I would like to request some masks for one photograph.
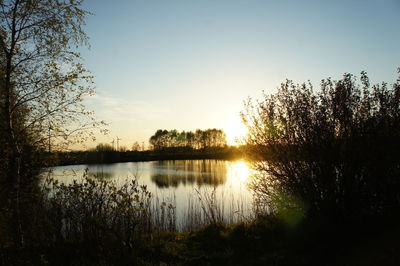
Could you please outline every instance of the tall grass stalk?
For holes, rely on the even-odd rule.
[[[251,206],[246,206],[245,201],[241,195],[233,195],[233,193],[226,195],[224,190],[220,191],[215,187],[211,189],[205,188],[194,189],[192,196],[188,198],[188,204],[187,209],[182,213],[183,218],[179,227],[184,231],[189,231],[211,224],[221,223],[224,224],[233,224],[248,221],[254,216],[252,210],[253,210]]]

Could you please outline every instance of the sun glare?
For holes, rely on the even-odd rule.
[[[244,183],[245,183],[250,175],[250,171],[249,167],[246,162],[242,161],[237,161],[232,164],[231,165],[230,169],[230,173],[234,178],[235,176],[235,182]]]
[[[225,127],[224,128],[225,134],[226,132],[227,141],[228,145],[238,145],[242,139],[246,136],[247,132],[247,128],[246,127],[242,122],[239,116],[237,116],[229,119]]]

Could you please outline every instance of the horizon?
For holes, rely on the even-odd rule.
[[[239,114],[244,108],[243,102],[249,97],[260,98],[262,92],[271,93],[287,78],[301,84],[310,80],[317,89],[320,80],[329,77],[337,81],[345,72],[359,76],[360,71],[367,71],[372,84],[383,81],[391,83],[397,79],[396,71],[400,57],[397,46],[400,40],[397,30],[400,20],[400,3],[395,1],[339,1],[324,3],[317,1],[284,1],[277,3],[256,0],[248,1],[145,1],[120,1],[116,4],[108,1],[88,1],[84,2],[83,8],[92,13],[87,19],[85,29],[90,38],[90,49],[85,48],[81,51],[85,66],[95,75],[96,95],[87,99],[85,104],[95,112],[96,117],[109,123],[110,134],[106,136],[97,135],[97,142],[86,142],[88,149],[100,143],[109,143],[118,136],[121,144],[129,149],[135,141],[148,145],[149,138],[158,129],[193,131],[197,129],[217,128],[226,131],[229,144],[233,144],[234,139],[243,135]]]

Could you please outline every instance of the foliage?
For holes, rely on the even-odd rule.
[[[36,191],[34,195],[30,193],[24,196],[25,200],[30,196],[31,202],[23,204],[26,208],[21,208],[22,226],[23,234],[25,238],[24,250],[40,250],[41,254],[45,254],[46,259],[60,262],[61,257],[65,264],[85,264],[87,260],[97,264],[103,264],[107,261],[115,263],[122,257],[131,261],[135,261],[137,252],[153,235],[165,230],[175,231],[175,215],[173,206],[164,202],[154,205],[152,194],[148,191],[146,186],[138,184],[136,178],[127,181],[121,185],[97,178],[90,178],[87,172],[83,178],[70,184],[63,184],[52,178],[46,178],[41,185],[41,191]],[[16,248],[12,237],[13,225],[7,216],[12,213],[7,206],[0,205],[0,211],[4,214],[0,219],[0,263],[10,264],[6,259],[13,254],[3,253]],[[17,265],[28,263],[17,253],[17,257],[11,260]],[[63,252],[71,252],[77,255],[64,257]],[[35,258],[36,255],[28,254],[29,259]],[[39,262],[30,262],[35,265]],[[57,254],[52,258],[52,253]]]
[[[83,141],[89,137],[95,137],[90,129],[97,128],[104,124],[95,120],[92,112],[87,110],[83,104],[84,97],[94,94],[92,76],[83,66],[78,51],[79,46],[88,44],[88,38],[82,27],[86,17],[89,13],[81,8],[82,0],[0,0],[0,151],[0,182],[13,184],[12,207],[13,213],[11,218],[14,224],[14,243],[22,247],[25,243],[21,213],[21,203],[27,199],[21,197],[21,189],[23,182],[34,181],[36,167],[46,162],[38,155],[47,149],[50,160],[50,150],[65,148],[71,143]]]
[[[13,161],[23,153],[23,148],[28,146],[39,147],[46,150],[49,142],[53,145],[62,144],[59,148],[76,141],[84,141],[87,137],[94,136],[90,129],[98,127],[103,123],[94,119],[91,112],[86,109],[82,102],[85,97],[94,94],[92,76],[83,66],[80,59],[80,55],[77,51],[78,46],[87,44],[88,38],[82,28],[88,12],[81,8],[82,1],[64,0],[50,0],[46,1],[28,0],[2,0],[0,4],[0,39],[1,109],[1,129],[4,134],[2,140],[9,168],[16,168]]]
[[[315,92],[311,84],[296,85],[289,80],[282,84],[276,94],[267,95],[260,101],[249,100],[246,105],[246,110],[242,117],[249,130],[247,141],[249,152],[255,160],[254,166],[260,173],[253,178],[252,188],[259,200],[268,205],[281,198],[291,198],[296,200],[288,201],[284,208],[301,208],[308,214],[322,214],[335,217],[343,215],[354,216],[361,214],[389,212],[400,208],[400,162],[398,154],[400,147],[400,78],[391,87],[386,83],[378,84],[371,87],[366,72],[361,72],[360,83],[352,74],[345,74],[341,80],[335,81],[330,79],[322,80],[320,90]]]
[[[54,236],[54,239],[60,238],[66,242],[91,242],[95,245],[100,245],[104,241],[119,242],[123,246],[132,245],[134,240],[138,240],[139,232],[150,231],[150,204],[151,194],[147,190],[146,186],[139,186],[135,179],[119,188],[113,183],[102,180],[95,180],[85,177],[82,181],[67,185],[61,184],[53,180],[47,180],[45,187],[49,191],[49,196],[45,201],[45,205],[43,206],[48,213],[50,226],[58,228],[55,232],[59,235]]]
[[[152,147],[156,150],[161,150],[166,148],[177,147],[189,147],[193,149],[201,149],[215,147],[222,147],[226,146],[226,137],[225,133],[221,130],[217,129],[212,129],[202,130],[198,129],[194,132],[189,131],[187,132],[183,131],[179,132],[176,130],[162,130],[160,129],[151,137],[149,141]]]
[[[138,141],[135,141],[132,146],[131,150],[134,151],[144,151],[144,147],[141,146]]]
[[[94,151],[99,152],[112,152],[116,151],[114,147],[112,145],[100,143],[101,144],[99,144],[95,147]]]

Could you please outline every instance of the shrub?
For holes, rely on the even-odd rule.
[[[310,215],[351,215],[384,213],[394,209],[398,210],[400,198],[400,78],[389,87],[387,83],[371,86],[366,73],[362,71],[360,80],[350,74],[345,74],[341,80],[335,81],[330,79],[322,80],[320,90],[314,91],[311,83],[298,85],[289,80],[282,84],[275,94],[267,95],[260,101],[255,102],[249,99],[242,117],[249,130],[247,141],[248,152],[254,161],[254,168],[260,172],[253,177],[252,188],[259,202],[274,207],[280,206],[284,209],[300,208],[302,213]],[[291,198],[283,206],[281,200]]]
[[[61,184],[54,180],[50,179],[46,179],[45,188],[47,191],[42,207],[46,217],[45,222],[48,228],[47,232],[54,235],[46,235],[47,241],[54,239],[54,241],[62,243],[82,243],[89,242],[95,245],[100,245],[104,243],[118,243],[120,246],[132,249],[134,243],[139,241],[140,236],[147,232],[151,233],[151,193],[147,190],[146,186],[139,186],[135,178],[121,187],[117,187],[113,182],[97,179],[90,179],[86,174],[80,182],[75,181],[69,185]]]

